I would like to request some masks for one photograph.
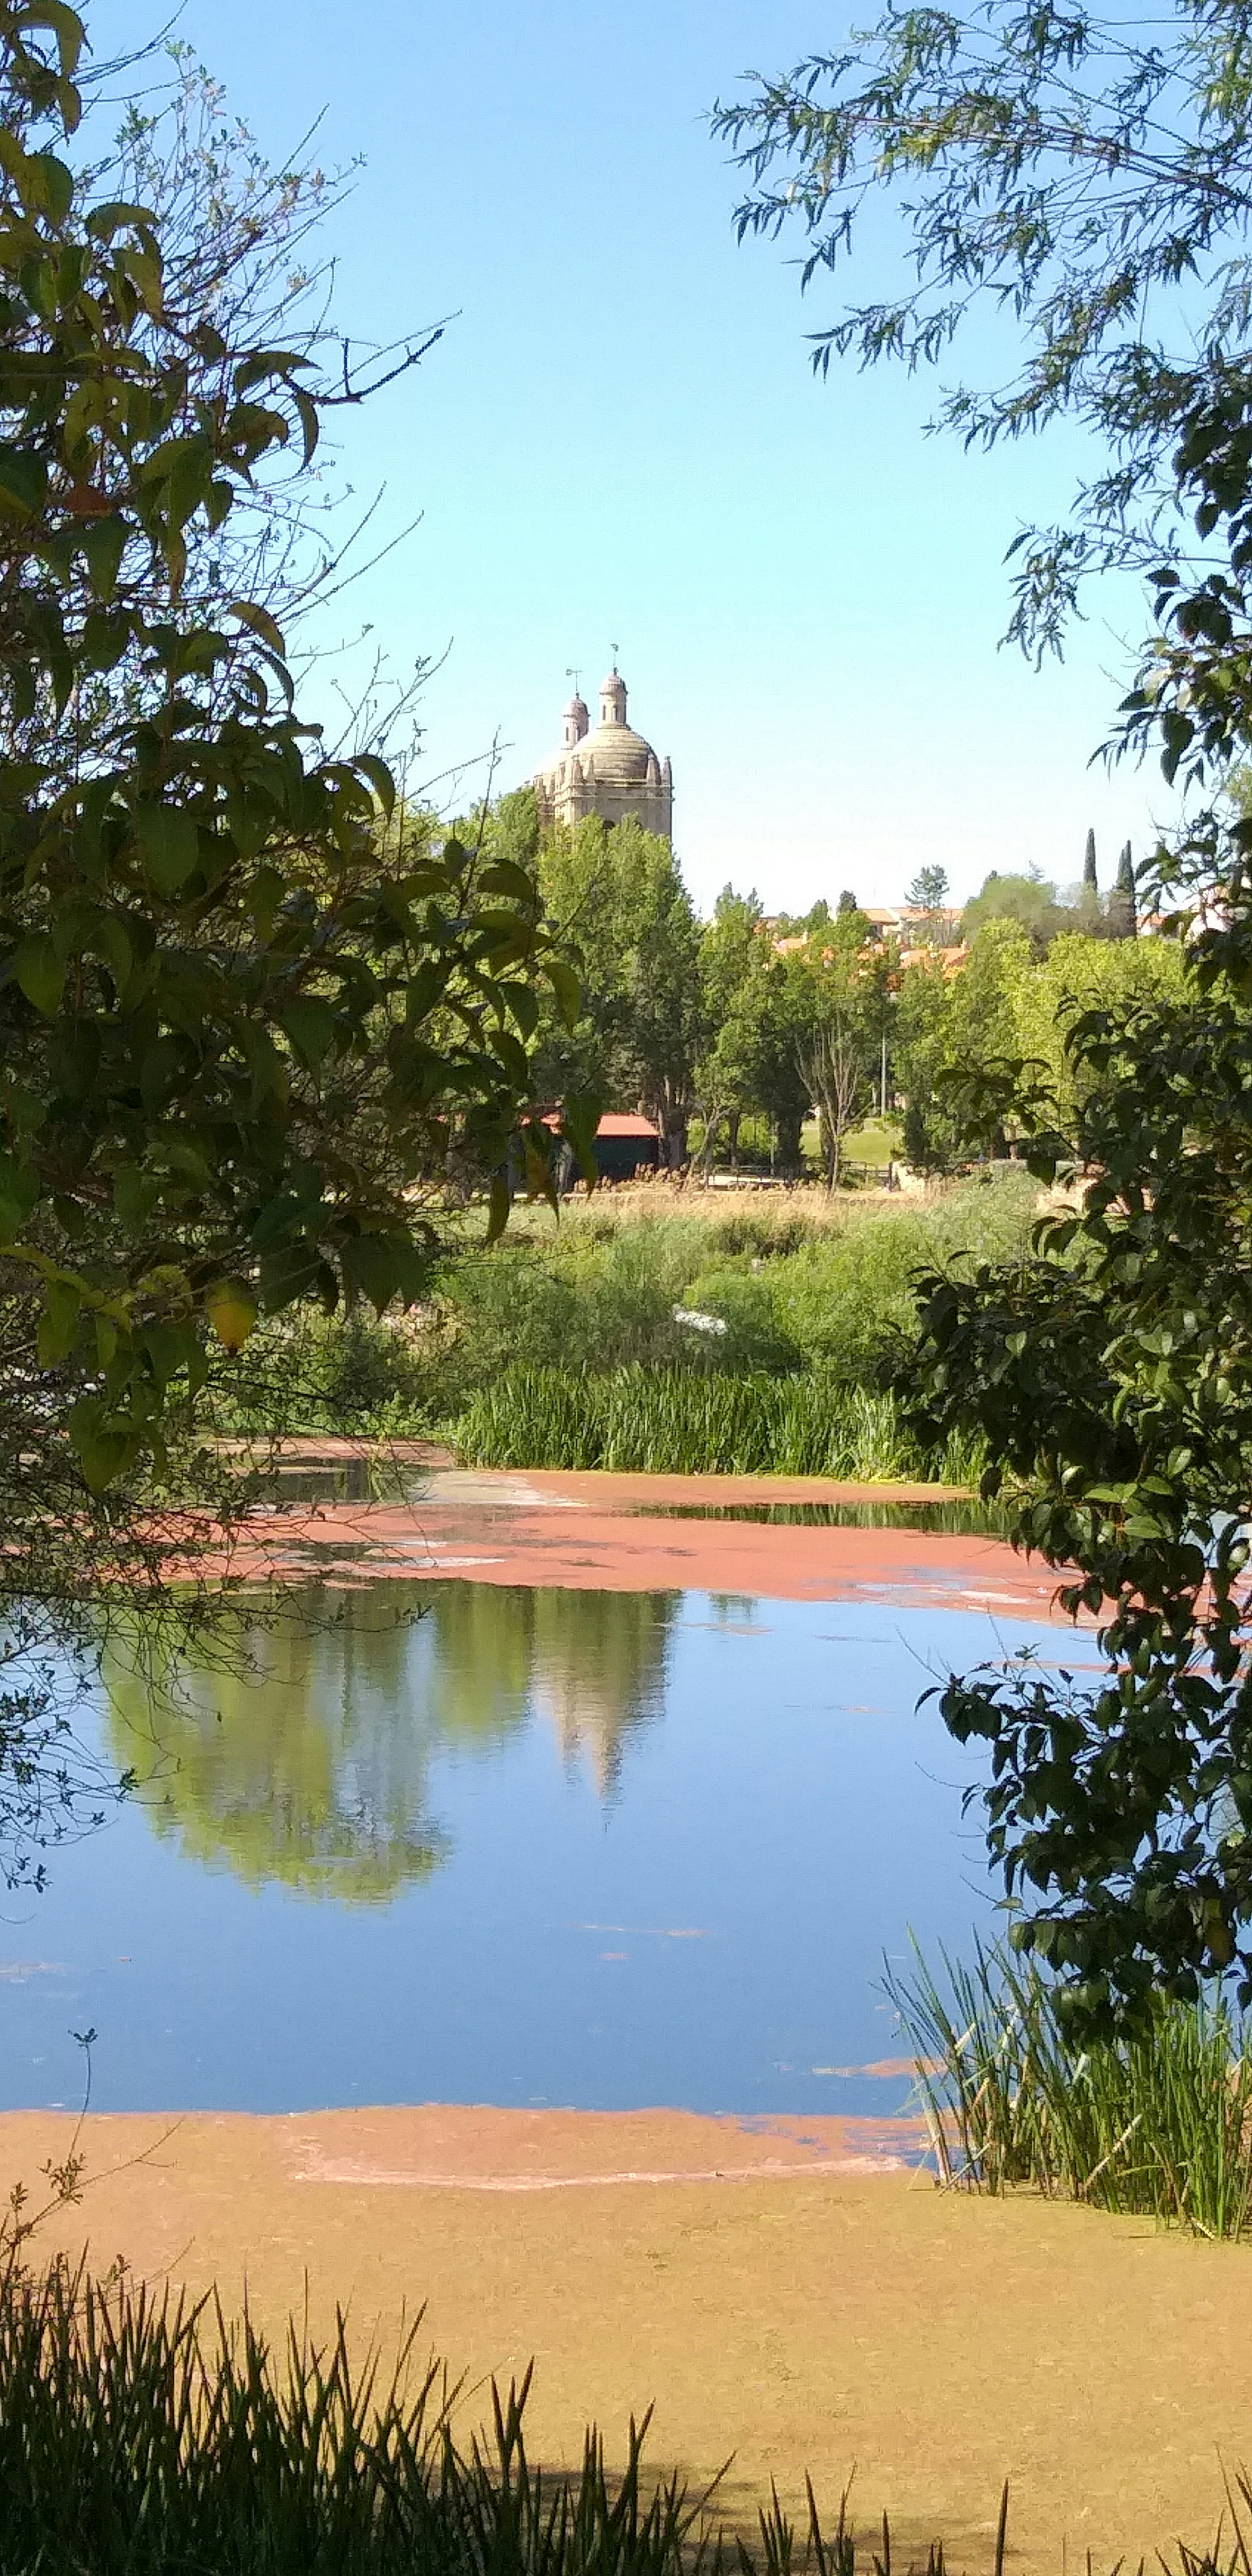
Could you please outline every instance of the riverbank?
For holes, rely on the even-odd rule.
[[[587,2418],[604,2428],[611,2465],[624,2457],[627,2420],[655,2397],[651,2465],[705,2480],[733,2453],[722,2510],[747,2528],[774,2477],[785,2500],[800,2506],[806,2468],[831,2519],[853,2470],[852,2519],[867,2536],[886,2507],[901,2564],[942,2536],[950,2569],[990,2567],[1001,2483],[1010,2478],[1009,2567],[1030,2576],[1151,2555],[1177,2538],[1210,2541],[1223,2505],[1222,2471],[1252,2454],[1252,2248],[1207,2244],[1060,2203],[941,2194],[919,2171],[827,2169],[837,2122],[711,2122],[675,2114],[584,2115],[430,2109],[260,2117],[91,2117],[86,2126],[89,2195],[63,2222],[63,2242],[90,2247],[100,2269],[120,2253],[147,2280],[220,2290],[272,2333],[305,2308],[318,2332],[346,2304],[354,2339],[389,2347],[424,2301],[422,2341],[468,2379],[462,2425],[490,2408],[485,2379],[537,2364],[529,2421],[532,2454],[559,2465],[576,2459]],[[6,2182],[64,2154],[72,2123],[37,2113],[0,2118],[0,2162]]]

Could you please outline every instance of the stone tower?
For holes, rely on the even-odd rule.
[[[668,756],[661,764],[650,744],[626,723],[627,691],[615,666],[600,688],[600,723],[590,730],[589,710],[577,693],[563,712],[563,748],[535,780],[541,829],[550,829],[555,824],[572,825],[591,813],[612,824],[634,815],[646,830],[669,839],[672,835],[672,772]]]

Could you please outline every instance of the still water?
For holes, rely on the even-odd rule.
[[[91,2027],[97,2108],[282,2110],[432,2100],[613,2109],[667,2104],[709,2112],[889,2111],[903,2103],[907,2083],[859,2071],[901,2050],[878,1980],[884,1951],[901,1959],[911,1926],[925,1946],[962,1947],[996,1925],[976,1815],[962,1817],[961,1792],[979,1773],[919,1695],[934,1677],[1030,1643],[1054,1661],[1059,1632],[967,1613],[707,1596],[543,1591],[447,1581],[418,1599],[409,1584],[303,1596],[273,1625],[244,1629],[239,1655],[184,1672],[177,1699],[156,1701],[134,1672],[108,1667],[78,1730],[116,1767],[137,1770],[137,1791],[80,1845],[54,1853],[48,1891],[5,1900],[0,1925],[0,2105],[34,2106],[76,2099],[82,2055],[71,2033]]]

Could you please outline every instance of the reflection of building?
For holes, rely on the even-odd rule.
[[[607,1796],[617,1784],[628,1739],[662,1713],[669,1634],[677,1604],[674,1594],[597,1594],[558,1589],[536,1594],[532,1703],[552,1721],[566,1762],[585,1758],[601,1796]]]
[[[592,730],[586,702],[577,693],[564,711],[564,740],[560,753],[535,779],[541,830],[573,825],[591,814],[611,824],[633,816],[650,832],[669,839],[672,832],[672,772],[668,756],[662,764],[650,744],[626,723],[627,688],[615,668],[601,686],[601,722]]]

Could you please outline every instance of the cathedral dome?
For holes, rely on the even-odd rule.
[[[655,763],[656,756],[650,743],[624,723],[601,723],[584,735],[578,745],[579,760],[588,773],[608,784],[626,786],[643,784],[647,778],[650,762]]]
[[[563,747],[535,780],[542,829],[553,823],[571,825],[592,813],[611,823],[633,816],[649,830],[668,838],[672,829],[672,780],[668,761],[662,766],[649,742],[626,723],[627,690],[616,667],[600,686],[600,722],[589,730],[589,713],[579,694],[565,710]]]

